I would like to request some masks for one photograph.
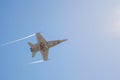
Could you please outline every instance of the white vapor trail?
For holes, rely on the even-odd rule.
[[[34,64],[38,63],[45,62],[44,60],[41,60],[37,61],[29,63],[30,64]]]
[[[15,43],[25,39],[29,38],[36,35],[34,34],[36,33],[32,34],[26,37],[22,38],[12,41],[6,43],[1,45],[0,46],[4,46]]]

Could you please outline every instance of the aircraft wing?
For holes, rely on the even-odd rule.
[[[40,33],[36,33],[36,36],[38,43],[46,43],[46,41],[42,36]]]
[[[48,58],[48,53],[49,49],[44,49],[46,50],[40,50],[41,54],[43,58],[43,60],[47,60]]]

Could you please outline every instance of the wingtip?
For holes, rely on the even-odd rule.
[[[37,32],[36,35],[40,34],[40,32]]]
[[[36,32],[36,34],[40,34],[42,32]]]

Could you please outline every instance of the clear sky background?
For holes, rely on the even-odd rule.
[[[23,41],[13,44],[5,46],[0,47],[0,80],[120,80],[120,0],[0,0],[0,44],[4,44],[4,43],[24,37],[34,33],[39,32],[44,36],[46,40],[51,40],[68,38],[68,41],[61,44],[50,49],[49,54],[49,60],[47,62],[35,64],[28,64],[31,62],[42,59],[39,52],[34,59],[31,57],[31,53],[28,46],[27,42],[29,41],[36,44],[36,38],[32,37]]]

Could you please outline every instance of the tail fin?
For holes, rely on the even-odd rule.
[[[32,57],[35,57],[36,53],[37,52],[32,52]]]
[[[35,47],[33,46],[35,45],[30,42],[28,42],[28,44],[31,48]]]
[[[28,44],[31,48],[30,49],[32,53],[32,57],[35,57],[36,53],[36,51],[34,51],[34,47],[35,45],[30,42],[28,42]]]

